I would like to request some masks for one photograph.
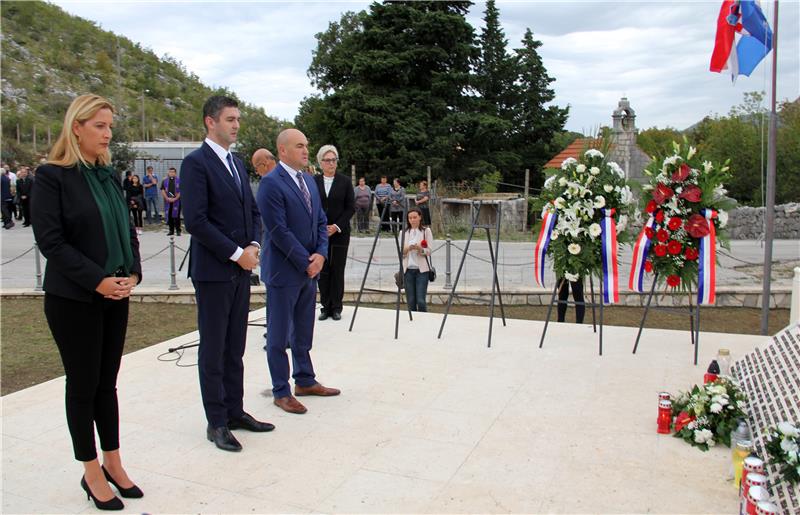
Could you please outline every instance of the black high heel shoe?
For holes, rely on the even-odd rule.
[[[87,499],[92,499],[96,507],[101,510],[112,511],[118,511],[124,509],[124,504],[119,498],[115,496],[111,499],[107,501],[101,501],[95,497],[89,488],[84,476],[81,480],[81,486],[87,495]]]
[[[101,467],[108,482],[114,485],[119,492],[122,497],[127,498],[143,498],[143,493],[139,487],[135,485],[129,488],[122,488],[113,478],[103,465]]]

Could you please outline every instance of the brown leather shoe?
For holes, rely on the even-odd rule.
[[[275,398],[274,400],[274,404],[289,413],[298,414],[303,414],[307,412],[306,407],[301,404],[297,399],[290,395],[285,397]]]
[[[325,387],[319,383],[315,383],[314,385],[306,387],[295,385],[295,395],[300,396],[308,396],[312,395],[317,396],[335,396],[341,394],[339,389]]]

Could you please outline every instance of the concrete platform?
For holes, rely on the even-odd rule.
[[[506,328],[496,319],[492,349],[486,349],[487,318],[449,316],[442,340],[436,340],[441,314],[416,314],[413,323],[402,313],[399,340],[393,340],[394,311],[360,309],[353,333],[347,331],[352,310],[346,307],[344,320],[317,323],[314,356],[318,381],[344,390],[336,398],[304,398],[308,414],[290,416],[272,405],[260,327],[251,327],[245,359],[245,408],[257,418],[274,422],[278,429],[265,435],[236,431],[245,449],[237,455],[220,451],[207,442],[196,369],[158,360],[167,348],[196,339],[196,332],[125,356],[119,378],[123,459],[131,476],[146,493],[143,499],[124,500],[129,512],[273,513],[277,512],[426,513],[586,512],[734,513],[738,496],[727,476],[730,461],[728,448],[715,448],[705,454],[675,438],[656,434],[657,393],[665,389],[674,393],[702,380],[704,369],[719,347],[728,347],[737,358],[767,337],[702,333],[699,367],[693,366],[688,332],[646,329],[637,355],[631,355],[636,330],[606,326],[604,356],[597,356],[597,341],[590,326],[551,324],[543,350],[537,348],[542,322],[509,320]],[[63,407],[63,377],[2,398],[2,513],[67,513],[96,511],[79,488],[81,466],[73,460]],[[180,365],[195,364],[196,350],[185,352]],[[264,310],[252,312],[251,321],[261,317]]]

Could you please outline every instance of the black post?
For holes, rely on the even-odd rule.
[[[592,307],[592,318],[593,332],[597,333],[596,320],[596,314],[595,305],[596,307],[595,295],[593,287],[593,277],[590,273],[589,277],[589,281]]]
[[[469,236],[465,245],[465,247],[453,285],[449,295],[447,305],[437,337],[437,339],[441,339],[443,331],[450,309],[452,305],[453,299],[456,294],[456,288],[461,275],[475,229],[479,214],[479,209],[478,212],[473,214],[473,220]]]
[[[547,315],[545,322],[545,326],[540,340],[539,348],[542,348],[551,316],[557,293],[563,285],[566,279],[562,278],[560,281],[556,281],[556,284],[553,291],[549,305]]]
[[[642,317],[636,339],[634,347],[632,353],[635,354],[638,346],[643,329],[650,307],[656,286],[657,282],[657,274],[654,274],[653,281],[649,295],[646,303],[645,310]]]
[[[366,269],[362,280],[351,321],[348,331],[352,332],[353,326],[362,297],[364,291],[365,285],[374,255],[378,240],[379,240],[381,228],[380,222],[377,227],[373,242],[367,263]],[[387,208],[387,205],[384,205],[384,212]],[[379,215],[383,218],[384,213],[383,212]]]

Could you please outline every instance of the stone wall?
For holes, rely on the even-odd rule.
[[[502,212],[501,231],[519,231],[523,230],[528,204],[524,198],[515,198],[517,199],[501,200],[487,199],[483,201],[478,219],[478,224],[495,225],[498,209]],[[472,212],[473,200],[445,198],[440,200],[443,220],[448,227],[456,227],[467,230],[471,227],[473,213]]]
[[[731,239],[742,240],[754,240],[763,239],[765,207],[740,207],[731,211],[729,215],[728,230]],[[800,239],[800,203],[790,203],[781,205],[775,207],[775,215],[774,238],[779,239]]]

